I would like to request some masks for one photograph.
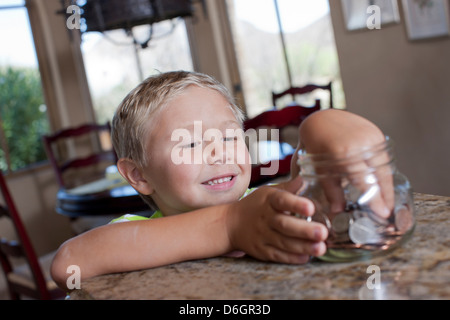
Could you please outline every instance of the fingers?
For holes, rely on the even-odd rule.
[[[320,256],[326,253],[326,248],[325,241],[328,236],[328,229],[322,224],[308,221],[284,214],[276,214],[273,218],[270,224],[272,228],[272,232],[266,235],[266,243],[271,247],[268,251],[269,256],[276,261],[287,263],[302,263],[303,259],[302,255],[313,256]]]
[[[296,195],[282,190],[278,190],[273,192],[268,196],[268,200],[270,205],[274,211],[278,212],[291,213],[296,213],[306,217],[312,216],[314,213],[314,205],[311,200]]]
[[[325,243],[321,242],[317,243],[307,242],[300,242],[293,240],[290,244],[286,243],[282,245],[278,244],[274,244],[266,243],[263,249],[257,251],[254,255],[254,257],[261,260],[292,264],[303,264],[309,262],[311,256],[320,256],[326,253],[326,247]],[[292,248],[288,246],[293,246]]]
[[[322,224],[314,222],[310,222],[290,216],[278,214],[280,215],[275,216],[272,223],[273,233],[272,238],[268,237],[267,241],[271,241],[271,245],[285,252],[308,254],[312,256],[319,256],[325,254],[326,250],[326,246],[324,242],[328,236],[328,229]]]
[[[382,203],[387,209],[387,216],[380,215],[384,218],[386,218],[390,215],[394,208],[395,200],[395,196],[393,176],[390,167],[384,167],[379,170],[375,173],[379,185],[381,190],[381,197]],[[376,209],[373,211],[378,212]]]
[[[274,261],[281,263],[290,264],[305,264],[309,262],[311,256],[307,254],[296,254],[288,252],[285,252],[274,247],[270,247],[268,251],[268,254],[266,258],[260,257],[261,260],[265,260]]]
[[[346,204],[346,200],[344,194],[344,189],[342,188],[341,179],[340,177],[332,177],[328,177],[330,178],[322,179],[320,183],[324,191],[325,197],[330,205],[330,213],[333,215],[340,212],[344,211]]]
[[[313,256],[317,257],[326,253],[326,246],[324,242],[299,241],[299,238],[285,237],[276,236],[278,237],[274,237],[273,242],[269,242],[265,244],[264,254],[261,258],[265,260],[269,260],[283,263],[300,264],[308,262],[310,257]]]
[[[275,186],[279,189],[281,189],[287,191],[291,193],[296,194],[301,187],[303,183],[303,182],[302,178],[298,175],[297,175],[293,177],[293,178],[286,182],[281,183]]]
[[[371,173],[358,174],[357,176],[350,175],[350,182],[352,187],[356,189],[358,193],[358,197],[355,199],[360,206],[364,207],[368,207],[379,217],[386,219],[390,217],[394,204],[394,195],[393,178],[389,167],[382,167]]]
[[[394,206],[394,195],[393,178],[389,166],[382,166],[371,173],[369,165],[364,160],[350,165],[346,165],[338,168],[336,174],[323,178],[320,182],[327,200],[330,205],[330,210],[331,218],[336,214],[344,210],[348,200],[364,207],[368,207],[378,216],[386,220],[390,215]],[[345,194],[347,194],[347,200]]]
[[[325,241],[328,236],[328,230],[323,224],[315,222],[311,222],[291,216],[279,214],[273,217],[271,224],[272,229],[281,234],[285,236],[315,242]]]
[[[306,217],[314,215],[314,204],[308,199],[295,195],[283,190],[276,189],[268,195],[268,203],[272,210],[272,214],[268,217],[267,221],[268,229],[266,229],[263,240],[260,244],[260,249],[254,252],[257,258],[285,263],[294,263],[296,264],[309,262],[309,256],[319,256],[325,254],[326,250],[326,246],[324,242],[328,236],[328,230],[323,224],[312,222],[294,217],[289,213],[296,213]],[[294,182],[290,185],[284,185],[288,187],[292,186],[294,189],[299,185]]]

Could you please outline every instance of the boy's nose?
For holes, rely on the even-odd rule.
[[[222,164],[226,162],[226,150],[224,150],[224,144],[217,141],[213,141],[206,145],[204,152],[205,160],[206,164],[211,165],[218,164]]]

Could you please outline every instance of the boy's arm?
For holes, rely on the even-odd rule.
[[[66,271],[69,265],[77,265],[80,269],[82,279],[86,279],[97,275],[136,270],[164,265],[201,257],[205,258],[213,255],[227,252],[230,248],[227,242],[224,218],[224,206],[214,207],[214,212],[208,215],[205,209],[180,215],[142,221],[132,221],[106,225],[89,231],[67,241],[60,247],[54,259],[51,270],[53,279],[59,286],[65,288],[67,276]],[[205,241],[209,238],[215,241]]]
[[[290,192],[274,188],[261,188],[242,200],[231,204],[210,207],[187,213],[152,220],[123,222],[104,226],[94,229],[65,242],[58,251],[51,268],[53,278],[61,288],[66,288],[67,266],[78,265],[83,279],[103,274],[136,270],[160,266],[183,261],[219,256],[234,250],[241,250],[258,259],[288,263],[306,263],[311,255],[321,255],[325,253],[325,240],[328,234],[326,229],[322,224],[312,223],[284,214],[285,210],[308,216],[313,215],[313,205],[309,200],[296,196]],[[298,179],[294,183],[298,184]]]

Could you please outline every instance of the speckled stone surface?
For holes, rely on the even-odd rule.
[[[369,260],[347,263],[330,263],[313,261],[306,265],[296,266],[262,262],[247,258],[236,259],[230,258],[218,258],[181,263],[147,270],[125,273],[100,276],[84,281],[79,290],[74,290],[70,295],[70,299],[450,299],[450,197],[415,194],[416,218],[416,228],[411,238],[400,247],[387,255]],[[380,288],[369,289],[367,283],[375,284],[372,272],[367,268],[372,265],[379,267]]]

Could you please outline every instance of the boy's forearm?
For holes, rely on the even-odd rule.
[[[55,258],[52,268],[52,275],[59,286],[64,287],[67,278],[70,274],[66,273],[67,267],[71,265],[80,266],[81,278],[84,279],[103,274],[136,270],[155,267],[188,260],[205,258],[222,255],[232,250],[228,237],[225,222],[227,205],[222,205],[169,217],[145,221],[133,221],[104,226],[85,233],[68,241],[62,245]]]

